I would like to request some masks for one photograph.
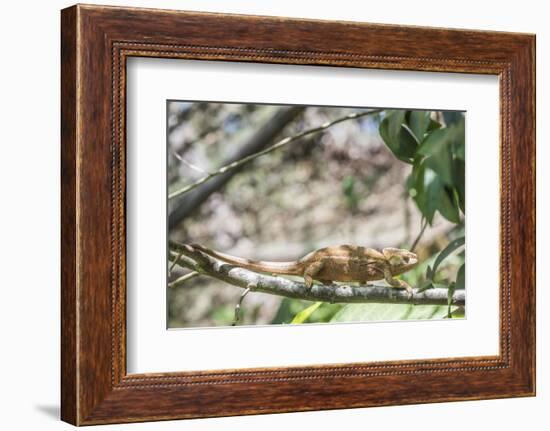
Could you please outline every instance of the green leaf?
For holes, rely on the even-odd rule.
[[[453,177],[455,188],[457,192],[458,196],[458,200],[459,206],[463,213],[465,213],[465,162],[459,159],[455,159],[453,165]]]
[[[421,163],[415,162],[412,172],[407,181],[407,185],[410,195],[417,205],[423,216],[427,219],[431,225],[435,212],[439,211],[445,218],[454,223],[460,223],[458,193],[455,197],[454,189],[447,186],[442,182],[438,174],[430,168],[426,167]]]
[[[421,163],[417,165],[415,162],[411,179],[411,185],[409,185],[409,193],[414,189],[414,194],[413,198],[425,219],[431,224],[437,207],[438,193],[435,193],[434,188],[438,186],[436,183],[435,187],[432,183],[437,180],[437,176],[433,170],[424,168],[426,167]]]
[[[462,264],[458,271],[456,281],[456,289],[464,289],[465,287],[465,264],[466,263]]]
[[[458,111],[444,111],[442,112],[444,120],[448,128],[449,127],[457,123],[464,119],[462,112]]]
[[[447,316],[447,306],[441,305],[423,305],[401,304],[390,304],[370,303],[368,304],[348,304],[341,309],[331,320],[331,322],[356,322],[379,321],[412,320],[441,319]]]
[[[458,195],[454,193],[454,189],[448,187],[441,184],[441,188],[439,191],[439,200],[437,204],[437,208],[443,217],[452,222],[456,224],[460,222],[459,208],[458,201]]]
[[[460,122],[456,124],[452,127],[454,135],[454,145],[453,152],[455,156],[465,162],[465,153],[466,149],[465,142],[465,122],[463,117]]]
[[[273,324],[282,324],[290,322],[292,319],[299,311],[294,309],[296,303],[297,306],[300,302],[296,300],[288,298],[283,298],[280,304],[276,314],[270,323]],[[303,306],[299,307],[303,309]]]
[[[434,170],[445,184],[449,185],[453,185],[452,172],[452,155],[451,151],[452,137],[453,132],[446,128],[436,130],[428,135],[423,142],[421,146],[417,149],[418,154],[426,156],[425,165]]]
[[[382,138],[386,144],[394,153],[399,150],[399,145],[398,138],[401,126],[405,119],[405,111],[387,111],[387,115],[385,117],[381,122],[379,128],[379,132]]]
[[[420,144],[421,143],[427,130],[431,120],[430,117],[431,111],[411,111],[409,117],[408,121],[410,129],[414,134]]]
[[[301,311],[297,314],[296,315],[291,322],[291,324],[301,324],[305,322],[323,303],[324,302],[317,302]]]
[[[402,128],[399,135],[400,139],[406,141],[405,145],[406,147],[410,147],[416,149],[420,142],[417,138],[414,133],[406,124],[402,124]],[[414,152],[410,155],[414,156]]]
[[[440,252],[435,261],[432,269],[435,274],[438,267],[443,261],[445,259],[457,249],[465,244],[465,236],[456,239],[452,241]]]
[[[425,171],[424,190],[425,188],[425,202],[426,212],[425,216],[431,223],[436,210],[439,210],[443,213],[452,214],[452,211],[448,209],[451,205],[449,200],[445,193],[444,185],[439,177],[432,170],[427,168]],[[440,210],[443,208],[443,211]]]
[[[435,273],[432,268],[428,265],[426,271],[426,278],[430,280],[433,280]]]
[[[418,288],[416,292],[416,293],[420,293],[424,291],[429,289],[434,288],[434,286],[432,282],[432,277],[428,277],[428,279],[423,282],[422,283]]]
[[[407,163],[412,163],[418,144],[412,133],[403,126],[405,123],[405,116],[407,111],[400,110],[398,111],[388,111],[388,115],[380,122],[379,131],[380,135],[388,147],[398,159]]]

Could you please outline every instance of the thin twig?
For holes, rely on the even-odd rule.
[[[411,252],[415,252],[414,251],[420,240],[428,224],[428,220],[424,218],[423,219],[423,224],[421,230],[413,243],[410,249]]]
[[[172,154],[176,159],[190,168],[202,174],[209,174],[209,172],[193,164],[185,159],[180,155],[176,152],[172,152]]]
[[[327,122],[320,126],[315,128],[309,129],[295,135],[284,138],[273,145],[263,150],[250,155],[241,159],[228,164],[190,184],[168,194],[168,199],[173,199],[192,190],[211,179],[228,171],[234,169],[243,165],[258,157],[265,155],[290,143],[298,140],[308,135],[322,131],[332,126],[342,122],[363,117],[369,115],[375,114],[384,111],[382,109],[369,110],[371,111],[353,113],[335,120]]]
[[[180,277],[173,281],[167,284],[169,288],[174,288],[178,287],[182,285],[187,281],[201,274],[197,271],[193,271]]]
[[[243,301],[245,297],[252,289],[251,287],[247,287],[244,291],[240,296],[239,300],[235,307],[234,316],[234,320],[232,324],[232,326],[236,326],[236,325],[240,319],[240,311],[242,304]]]

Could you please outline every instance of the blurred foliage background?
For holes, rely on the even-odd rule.
[[[169,238],[180,242],[195,243],[244,258],[280,261],[295,260],[315,249],[331,245],[354,244],[377,248],[392,247],[409,248],[422,231],[416,250],[421,264],[401,277],[415,287],[426,289],[433,287],[464,288],[465,267],[464,263],[465,165],[464,114],[460,112],[382,110],[375,114],[343,122],[253,160],[242,168],[216,178],[189,193],[169,200]],[[167,107],[169,193],[204,176],[231,161],[265,148],[279,140],[363,109],[314,106],[281,106],[249,104],[169,101]],[[242,303],[240,325],[419,319],[435,319],[464,316],[464,310],[455,307],[382,304],[342,304],[314,303],[251,292]],[[205,276],[198,276],[175,288],[168,288],[168,328],[231,325],[242,289]],[[171,275],[171,281],[185,273],[177,268]]]

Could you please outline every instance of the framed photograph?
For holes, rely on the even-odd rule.
[[[62,420],[82,425],[528,396],[535,395],[535,36],[523,34],[81,5],[62,10],[62,185]]]

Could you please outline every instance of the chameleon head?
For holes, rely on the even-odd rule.
[[[405,249],[401,249],[388,247],[383,249],[382,252],[387,261],[389,262],[392,268],[392,274],[397,275],[403,273],[407,271],[413,267],[418,263],[418,258],[416,254]]]

